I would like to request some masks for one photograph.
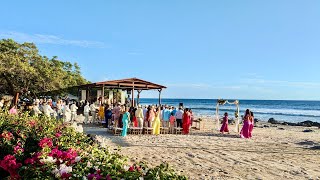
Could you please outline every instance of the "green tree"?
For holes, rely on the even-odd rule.
[[[82,77],[79,65],[76,63],[73,64],[66,61],[61,61],[55,56],[51,58],[40,55],[36,46],[32,43],[18,43],[11,39],[2,39],[0,42],[0,92],[6,94],[14,95],[17,93],[24,93],[30,91],[33,95],[42,92],[53,91],[70,87],[83,84],[88,83],[86,79]]]

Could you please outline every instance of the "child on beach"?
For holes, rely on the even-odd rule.
[[[175,121],[175,117],[173,112],[172,111],[169,119],[170,124],[169,125],[169,130],[172,134],[173,133]]]
[[[225,132],[229,133],[228,124],[228,113],[227,112],[224,114],[223,123],[221,127],[220,132],[223,134]]]

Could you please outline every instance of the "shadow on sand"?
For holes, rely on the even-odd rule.
[[[229,138],[239,138],[239,135],[235,134],[224,134],[212,132],[193,132],[189,135],[200,136],[209,136],[214,137]]]
[[[316,150],[320,150],[320,144],[316,142],[312,141],[306,141],[308,140],[304,141],[296,143],[296,144],[302,146],[306,146],[303,148],[307,149]]]

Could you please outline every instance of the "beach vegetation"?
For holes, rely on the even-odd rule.
[[[135,164],[128,163],[126,157],[120,155],[118,151],[111,151],[103,147],[96,141],[83,133],[77,131],[77,129],[65,124],[61,121],[45,117],[32,117],[26,114],[16,115],[10,115],[3,111],[0,115],[0,179],[86,179],[90,180],[94,179],[99,180],[124,179],[186,179],[186,177],[179,175],[167,164],[161,164],[156,167],[148,167],[147,163],[143,162]]]

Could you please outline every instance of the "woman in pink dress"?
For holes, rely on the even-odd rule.
[[[228,124],[228,113],[227,112],[224,114],[223,123],[221,127],[220,132],[223,134],[225,132],[229,133]]]
[[[251,114],[249,109],[247,109],[245,115],[243,119],[243,126],[240,133],[240,137],[243,138],[250,138],[250,132],[249,134],[250,129],[249,126],[250,128]]]
[[[251,115],[251,117],[249,123],[249,136],[251,139],[252,135],[252,131],[254,126],[254,115],[252,111],[250,115]]]
[[[190,117],[190,125],[188,126],[192,127],[193,123],[194,117],[193,113],[191,109],[189,109]]]
[[[183,133],[185,134],[189,134],[189,130],[191,122],[191,116],[188,108],[187,107],[184,111],[183,118],[183,124],[182,122],[183,129]]]

